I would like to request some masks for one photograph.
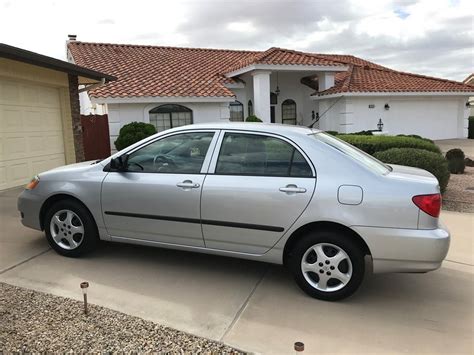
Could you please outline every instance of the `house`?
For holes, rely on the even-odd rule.
[[[469,85],[474,87],[474,73],[471,73],[463,82],[464,84]],[[474,117],[474,97],[470,97],[469,101],[470,105],[470,110],[469,115],[470,117]]]
[[[83,160],[83,152],[79,106],[78,85],[91,85],[116,79],[112,76],[56,59],[4,44],[0,44],[0,190],[26,184],[35,174],[58,166]]]
[[[67,43],[69,60],[85,67],[114,74],[118,80],[90,91],[84,101],[90,99],[93,104],[107,107],[112,147],[122,125],[134,121],[151,122],[159,131],[186,124],[213,121],[241,121],[253,113],[265,122],[271,122],[296,125],[312,125],[316,128],[349,133],[364,130],[375,130],[383,126],[383,132],[390,134],[417,134],[434,139],[467,137],[467,112],[466,103],[474,89],[464,83],[397,71],[350,55],[335,55],[308,53],[272,47],[266,51],[252,51],[93,43],[71,40]]]

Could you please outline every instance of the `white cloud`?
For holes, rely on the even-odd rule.
[[[81,41],[253,49],[264,50],[271,46],[275,46],[317,52],[344,53],[352,54],[401,70],[461,80],[474,70],[473,42],[474,34],[474,2],[470,0],[294,0],[162,0],[156,1],[136,0],[132,2],[105,0],[84,0],[80,2],[68,0],[0,0],[0,41],[9,44],[59,58],[65,59],[65,41],[69,33],[76,34]]]

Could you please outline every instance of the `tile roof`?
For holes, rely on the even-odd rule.
[[[154,97],[233,97],[234,93],[224,85],[239,82],[239,78],[227,78],[225,74],[253,64],[275,64],[296,65],[301,64],[331,66],[347,65],[350,69],[336,74],[335,86],[323,92],[318,92],[314,95],[323,95],[352,92],[472,92],[472,87],[463,83],[396,71],[350,55],[316,54],[278,48],[271,48],[266,51],[252,51],[132,45],[128,45],[71,41],[67,46],[76,64],[116,76],[119,79],[90,91],[90,95],[97,98]]]
[[[349,70],[345,72],[335,74],[335,85],[327,90],[314,93],[313,95],[323,96],[333,94],[344,93],[405,92],[473,92],[473,87],[459,82],[392,70],[387,68],[378,68],[367,65],[364,66],[350,65]]]

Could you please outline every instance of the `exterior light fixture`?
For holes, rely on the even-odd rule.
[[[87,282],[82,282],[80,285],[81,290],[82,290],[84,302],[84,314],[87,315],[89,314],[88,309],[87,292],[87,288],[89,287],[89,283]]]
[[[314,121],[316,117],[315,112],[313,109],[312,112],[311,116],[313,121]]]
[[[379,120],[377,124],[377,127],[379,131],[382,131],[383,129],[384,123],[383,123],[381,118],[379,118]]]
[[[276,88],[275,93],[278,97],[279,93],[280,95],[280,91],[278,83],[279,79],[278,81],[278,71],[277,74],[277,84]]]
[[[384,106],[385,110],[389,110],[390,108],[390,106],[387,102]]]

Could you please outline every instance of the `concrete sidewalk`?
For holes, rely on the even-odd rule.
[[[451,249],[446,261],[440,270],[426,274],[369,275],[358,293],[344,302],[330,303],[311,299],[299,290],[286,270],[278,266],[220,257],[159,249],[116,244],[107,244],[95,253],[80,259],[64,258],[49,250],[42,234],[20,227],[15,207],[15,192],[0,193],[1,210],[0,251],[0,281],[37,290],[81,300],[79,282],[86,280],[90,282],[89,297],[91,302],[160,323],[177,329],[218,340],[248,351],[276,354],[293,353],[292,347],[295,341],[303,341],[306,345],[305,354],[322,353],[400,353],[404,352],[455,353],[473,353],[473,322],[474,296],[473,247],[474,215],[448,212],[443,212],[443,219],[453,233]]]

